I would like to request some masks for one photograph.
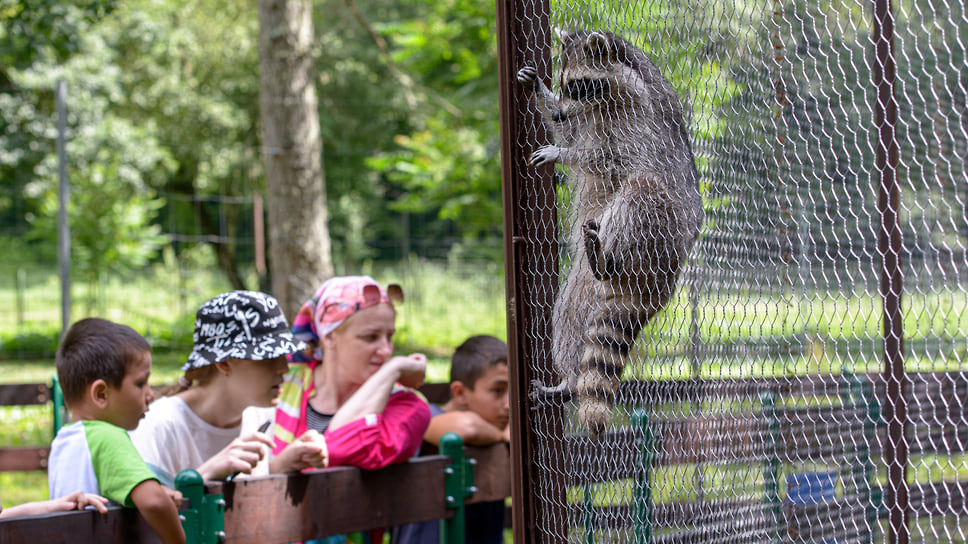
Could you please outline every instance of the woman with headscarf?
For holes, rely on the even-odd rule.
[[[366,469],[376,469],[409,459],[418,449],[431,417],[427,401],[414,389],[423,384],[427,359],[422,353],[392,357],[396,315],[393,303],[402,301],[402,292],[398,285],[391,285],[385,290],[369,276],[333,277],[324,283],[310,300],[306,302],[293,322],[292,335],[307,344],[308,349],[290,354],[290,366],[275,412],[273,455],[278,455],[297,437],[310,429],[324,434],[329,455],[329,466],[351,465]]]
[[[396,330],[394,302],[402,302],[403,294],[398,285],[389,285],[385,290],[369,276],[331,277],[302,307],[293,322],[292,335],[309,347],[291,354],[289,370],[284,379],[280,399],[273,413],[260,408],[246,411],[243,432],[268,419],[274,422],[272,456],[285,455],[295,438],[315,431],[324,435],[330,466],[354,466],[371,470],[407,460],[417,452],[432,415],[426,400],[415,388],[423,385],[427,359],[422,353],[393,357],[393,336]],[[382,542],[382,530],[319,539],[311,542],[330,544],[341,543],[362,544]],[[264,461],[254,473],[265,473],[268,463]]]

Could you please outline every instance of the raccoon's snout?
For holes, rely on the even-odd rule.
[[[608,81],[600,79],[583,78],[568,81],[565,85],[564,94],[569,98],[576,101],[585,101],[599,98],[607,94],[608,88]]]

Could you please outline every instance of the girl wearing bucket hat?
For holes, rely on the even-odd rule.
[[[206,302],[197,311],[193,337],[194,347],[182,369],[185,373],[176,390],[152,403],[149,411],[131,435],[136,448],[163,483],[173,484],[173,478],[182,470],[190,468],[197,470],[205,480],[222,479],[234,474],[250,472],[273,444],[269,436],[261,432],[240,434],[243,410],[249,406],[272,406],[276,403],[288,365],[286,356],[307,346],[294,338],[277,300],[264,292],[234,291],[221,294]],[[283,471],[326,465],[325,441],[314,431],[299,438],[285,454],[278,456],[277,465]]]

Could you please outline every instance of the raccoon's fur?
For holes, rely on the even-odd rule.
[[[557,163],[568,166],[572,208],[568,215],[568,244],[572,264],[553,308],[553,363],[563,377],[562,387],[577,395],[579,421],[596,440],[609,424],[612,403],[631,347],[647,322],[668,303],[675,290],[679,272],[696,239],[703,217],[699,178],[682,113],[682,107],[671,85],[646,55],[621,37],[606,32],[561,32],[560,96],[555,96],[536,76],[536,69],[527,66],[518,72],[518,81],[533,92],[539,110],[553,128],[559,145],[540,146],[529,159],[532,165]]]

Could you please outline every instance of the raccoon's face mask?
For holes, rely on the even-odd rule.
[[[569,80],[564,84],[563,93],[568,98],[575,101],[587,101],[599,99],[609,94],[609,81],[604,79],[590,78],[585,78]]]

